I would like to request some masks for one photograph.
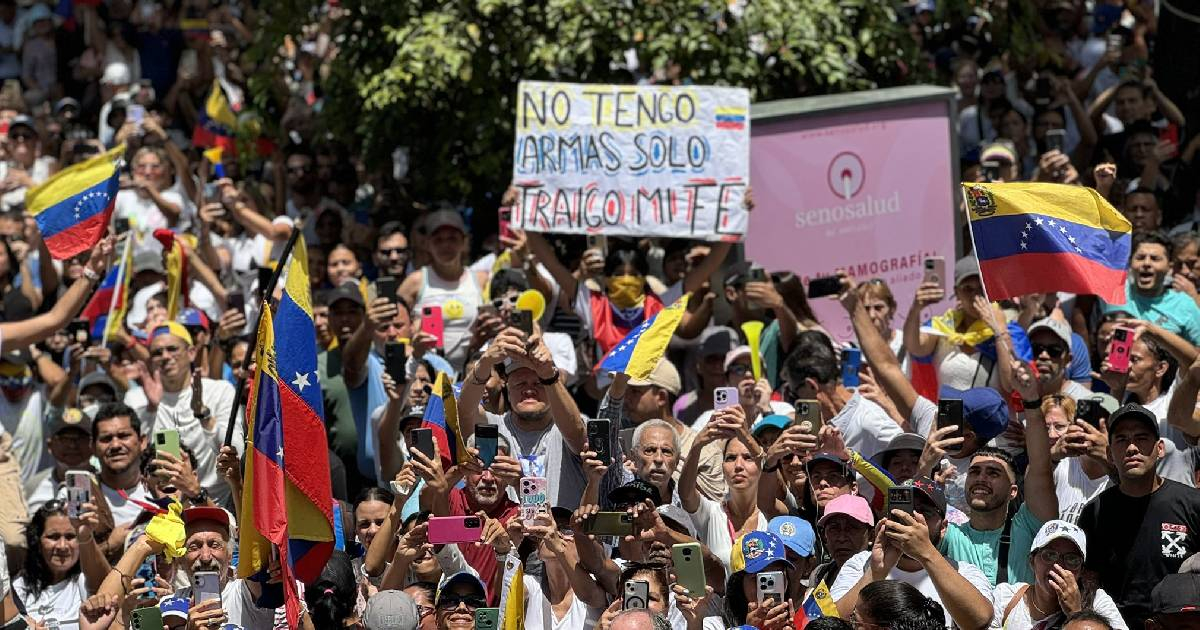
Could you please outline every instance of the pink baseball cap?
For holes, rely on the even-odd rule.
[[[867,501],[863,497],[853,494],[847,494],[836,497],[826,505],[825,512],[818,522],[818,527],[823,526],[833,515],[844,514],[870,527],[874,526],[875,522],[873,514]]]

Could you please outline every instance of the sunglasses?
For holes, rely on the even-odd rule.
[[[1050,358],[1055,359],[1062,357],[1066,352],[1066,348],[1057,344],[1046,345],[1034,343],[1035,344],[1031,344],[1032,353],[1035,358],[1041,355],[1044,351]]]
[[[503,298],[498,298],[491,300],[491,305],[498,310],[504,308],[505,306],[514,307],[517,303],[519,295],[513,295]]]
[[[437,608],[444,610],[452,610],[458,608],[460,604],[472,610],[487,607],[487,603],[484,597],[474,594],[466,594],[442,593],[437,603]]]
[[[741,377],[752,371],[752,367],[747,365],[734,363],[730,365],[728,369],[726,370],[727,374],[737,377]]]
[[[34,140],[35,136],[33,134],[23,133],[18,134],[12,134],[8,137],[15,142],[29,142]]]
[[[399,256],[403,256],[407,255],[409,251],[408,248],[382,248],[378,250],[379,254],[384,257]]]

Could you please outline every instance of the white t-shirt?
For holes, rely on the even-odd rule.
[[[841,568],[834,583],[830,588],[830,594],[835,601],[843,597],[857,584],[864,574],[864,569],[870,561],[871,551],[867,550],[852,556]],[[904,582],[914,586],[923,594],[941,603],[942,601],[928,573],[923,569],[916,572],[908,572],[894,567],[889,573],[888,579]],[[992,601],[992,588],[986,575],[975,565],[958,561],[956,569],[973,587],[989,601]],[[953,623],[948,609],[946,615],[947,626]]]
[[[878,405],[855,392],[838,414],[831,419],[830,423],[841,431],[846,447],[854,450],[866,457],[872,457],[884,449],[891,440],[903,432],[902,428]]]
[[[15,403],[11,403],[6,397],[0,396],[0,424],[6,432],[12,435],[11,453],[17,457],[21,472],[21,479],[31,479],[37,471],[52,464],[47,450],[43,433],[43,421],[46,409],[46,400],[43,386],[34,384],[28,396]]]
[[[700,502],[696,512],[690,513],[699,541],[708,547],[715,556],[722,561],[728,571],[730,570],[731,556],[733,545],[733,534],[732,525],[722,504],[700,495]],[[760,511],[757,516],[758,521],[754,529],[766,531],[768,526],[768,520]]]
[[[525,612],[525,630],[578,630],[594,626],[602,611],[592,608],[577,597],[573,597],[572,605],[561,619],[555,618],[551,605],[543,593],[538,579],[525,574],[523,578],[526,597]]]
[[[112,513],[114,524],[118,526],[131,523],[140,515],[144,509],[133,501],[149,502],[153,498],[140,481],[132,491],[126,491],[128,499],[121,497],[117,490],[102,483],[99,484]]]
[[[264,609],[256,607],[245,580],[239,579],[229,581],[222,590],[221,598],[222,606],[227,615],[227,623],[237,624],[245,630],[272,630],[274,625],[275,609]],[[188,586],[177,590],[174,596],[190,600],[192,596],[192,588]]]
[[[1004,616],[1005,610],[1023,584],[1000,583],[996,586],[992,600],[994,612],[991,628],[1011,630],[1032,630],[1034,623],[1029,608],[1023,597],[1012,609],[1005,621]],[[1114,601],[1103,589],[1098,589],[1096,593],[1090,609],[1106,618],[1109,624],[1116,630],[1128,630],[1128,625],[1124,622]]]
[[[140,231],[150,232],[156,229],[170,227],[167,218],[162,212],[152,198],[148,196],[143,197],[136,191],[132,189],[123,189],[118,192],[114,206],[115,217],[130,220],[130,224]],[[186,224],[190,224],[190,219],[187,215],[188,207],[183,197],[172,189],[166,189],[159,194],[164,200],[179,207],[181,212],[177,227],[182,227]]]
[[[47,620],[57,620],[59,627],[65,630],[78,628],[79,607],[88,596],[84,575],[80,573],[73,578],[64,580],[45,589],[35,599],[30,591],[23,576],[16,579],[12,584],[15,594],[23,603],[30,617],[44,625]]]
[[[1058,462],[1052,472],[1058,500],[1060,518],[1073,522],[1084,505],[1097,495],[1101,490],[1107,486],[1108,476],[1102,476],[1096,479],[1090,479],[1082,466],[1078,457],[1068,457]]]

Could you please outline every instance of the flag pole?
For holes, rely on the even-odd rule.
[[[242,364],[243,375],[238,381],[235,393],[235,398],[228,421],[224,441],[225,446],[231,446],[238,412],[243,403],[247,377],[245,373],[255,354],[258,334],[261,321],[259,316],[255,321],[249,340],[248,346]],[[296,243],[301,233],[298,227],[293,226],[291,234],[282,251],[278,262],[266,287],[261,292],[262,299],[260,309],[266,308]]]
[[[125,244],[118,267],[118,271],[116,279],[116,291],[120,292],[113,295],[110,299],[110,306],[106,317],[105,328],[102,334],[102,347],[108,348],[110,337],[109,331],[116,308],[118,295],[125,300],[129,299],[129,295],[124,295],[126,288],[124,285],[124,278],[128,271],[129,256],[133,240],[132,236],[132,232],[126,232],[125,237]]]

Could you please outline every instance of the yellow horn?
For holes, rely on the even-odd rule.
[[[761,321],[749,321],[742,324],[741,328],[745,335],[751,351],[752,369],[754,377],[756,381],[762,377],[762,363],[760,353],[760,340],[764,325]]]

